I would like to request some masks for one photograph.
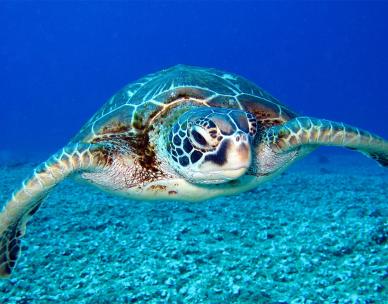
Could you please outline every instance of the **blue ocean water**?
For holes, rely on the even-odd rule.
[[[54,151],[66,143],[104,102],[124,85],[146,74],[180,63],[224,69],[245,76],[300,113],[343,121],[387,136],[386,122],[388,93],[386,86],[388,63],[388,20],[388,4],[383,2],[314,2],[290,3],[243,1],[148,1],[124,2],[76,1],[46,2],[0,2],[0,99],[1,111],[0,126],[3,131],[0,149],[28,151]]]
[[[370,160],[338,148],[322,150],[284,175],[279,183],[275,181],[249,193],[195,205],[185,204],[132,202],[69,182],[60,185],[30,225],[19,268],[12,279],[0,282],[0,303],[354,303],[388,303],[388,247],[387,173]],[[0,197],[2,204],[34,167],[24,160],[41,161],[66,144],[105,101],[125,85],[147,74],[178,64],[212,67],[242,75],[258,85],[298,113],[345,122],[388,138],[388,94],[388,3],[375,1],[310,2],[208,1],[47,1],[28,2],[4,1],[0,4],[0,172],[2,178]]]

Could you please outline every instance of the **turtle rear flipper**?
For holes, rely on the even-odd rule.
[[[282,152],[286,152],[294,150],[304,146],[317,146],[321,145],[328,146],[341,146],[358,151],[376,160],[381,166],[388,167],[388,141],[378,136],[355,127],[350,126],[340,122],[335,122],[323,119],[319,119],[307,117],[297,117],[283,124],[269,128],[264,135],[263,140],[276,151]]]
[[[85,170],[90,170],[95,168],[103,167],[107,160],[102,145],[91,145],[87,144],[83,145],[79,144],[67,147],[55,154],[47,161],[38,166],[34,171],[32,176],[24,181],[21,188],[13,194],[11,199],[5,205],[0,215],[0,278],[9,277],[15,265],[20,253],[20,239],[25,234],[27,222],[39,208],[44,198],[52,188],[69,175],[78,171]]]

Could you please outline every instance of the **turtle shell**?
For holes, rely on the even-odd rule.
[[[157,124],[158,117],[168,114],[171,109],[188,102],[194,106],[204,106],[242,109],[255,115],[261,127],[265,127],[280,124],[296,116],[296,114],[283,105],[276,99],[251,82],[237,75],[210,68],[206,68],[183,65],[178,65],[153,74],[148,75],[135,82],[128,85],[123,88],[106,102],[103,106],[83,127],[72,141],[94,142],[100,139],[125,133],[137,134],[146,130],[151,126]]]

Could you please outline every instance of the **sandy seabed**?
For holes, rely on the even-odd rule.
[[[23,241],[21,258],[11,278],[0,282],[0,303],[243,303],[388,303],[388,170],[379,167],[372,161],[354,154],[325,157],[315,154],[297,164],[280,177],[247,193],[200,203],[150,202],[133,201],[103,193],[97,189],[66,180],[52,192],[28,226],[27,233]],[[30,173],[32,164],[18,164],[0,166],[0,200],[4,202],[24,177]]]

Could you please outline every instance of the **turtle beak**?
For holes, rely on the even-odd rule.
[[[226,167],[224,171],[225,173],[225,177],[228,177],[232,179],[235,179],[245,174],[251,164],[252,158],[251,146],[247,134],[242,132],[238,132],[233,138],[229,140],[229,144],[227,154],[227,158]]]
[[[237,179],[246,173],[251,164],[252,156],[251,147],[248,135],[242,132],[239,132],[232,137],[224,140],[221,145],[216,154],[207,157],[207,161],[201,169],[201,171],[207,173],[207,182],[211,184],[211,181],[218,182],[222,181],[225,182],[232,180]]]

